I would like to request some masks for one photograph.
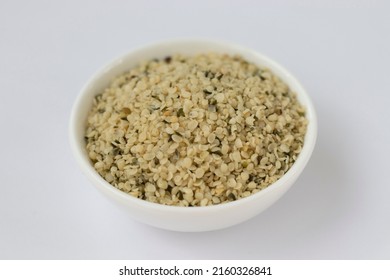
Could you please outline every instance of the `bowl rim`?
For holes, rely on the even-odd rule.
[[[72,152],[79,166],[84,174],[94,183],[95,187],[109,191],[111,195],[116,196],[137,206],[166,212],[199,213],[214,211],[219,211],[228,208],[234,208],[252,201],[256,200],[277,188],[280,188],[290,180],[295,180],[303,170],[310,158],[316,142],[318,126],[317,117],[314,106],[309,95],[301,84],[288,70],[272,59],[265,55],[252,49],[233,43],[219,40],[198,38],[179,38],[151,43],[135,48],[131,49],[123,54],[111,60],[93,74],[87,81],[81,89],[75,100],[71,111],[69,125],[69,140]],[[158,48],[164,45],[185,44],[189,45],[194,44],[201,44],[216,46],[223,48],[233,50],[240,55],[249,54],[266,63],[273,73],[276,68],[277,72],[283,73],[289,80],[288,84],[294,84],[294,91],[300,101],[304,99],[304,104],[309,121],[302,149],[296,160],[287,172],[274,183],[256,193],[237,200],[215,205],[187,207],[161,204],[144,200],[133,196],[118,189],[102,178],[92,165],[88,157],[85,156],[83,149],[85,149],[78,138],[77,127],[79,123],[79,115],[87,90],[108,72],[136,53],[150,49]],[[258,66],[258,62],[250,61]],[[288,82],[281,78],[284,82]]]

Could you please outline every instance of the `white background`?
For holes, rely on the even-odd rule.
[[[390,31],[389,2],[381,1],[271,1],[180,1],[1,1],[0,6],[0,180],[0,259],[202,259],[206,258],[263,259],[390,259]],[[312,158],[304,172],[292,189],[277,203],[265,212],[245,223],[225,230],[205,233],[178,233],[156,229],[133,221],[99,194],[81,173],[70,152],[67,127],[72,105],[81,87],[96,70],[118,55],[144,44],[177,37],[203,37],[230,41],[258,50],[284,65],[303,83],[316,106],[319,120],[318,142]]]

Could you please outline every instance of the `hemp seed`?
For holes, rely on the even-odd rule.
[[[89,113],[85,133],[86,149],[94,168],[108,182],[120,190],[141,199],[160,204],[180,206],[205,206],[227,203],[253,195],[278,180],[291,168],[303,147],[308,122],[305,116],[305,110],[288,86],[267,69],[262,69],[238,56],[213,53],[191,56],[171,55],[142,63],[118,77],[104,90],[96,93],[92,109]]]

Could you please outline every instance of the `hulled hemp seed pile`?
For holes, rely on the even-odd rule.
[[[201,206],[214,205],[240,199],[260,191],[276,181],[288,171],[301,151],[307,126],[304,109],[288,86],[266,69],[261,69],[238,56],[211,53],[192,56],[177,55],[145,62],[114,80],[109,87],[95,97],[94,105],[89,115],[85,135],[87,151],[94,167],[105,180],[120,190],[141,199],[165,205],[186,206]]]

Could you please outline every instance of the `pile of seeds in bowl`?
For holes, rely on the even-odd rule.
[[[301,151],[307,126],[304,109],[287,85],[268,70],[260,68],[238,56],[210,53],[193,56],[177,55],[145,62],[115,79],[108,88],[95,97],[93,108],[89,114],[85,136],[88,154],[95,168],[105,180],[120,190],[141,199],[165,205],[186,206],[204,206],[225,203],[249,196],[265,188],[276,181],[288,171]]]

